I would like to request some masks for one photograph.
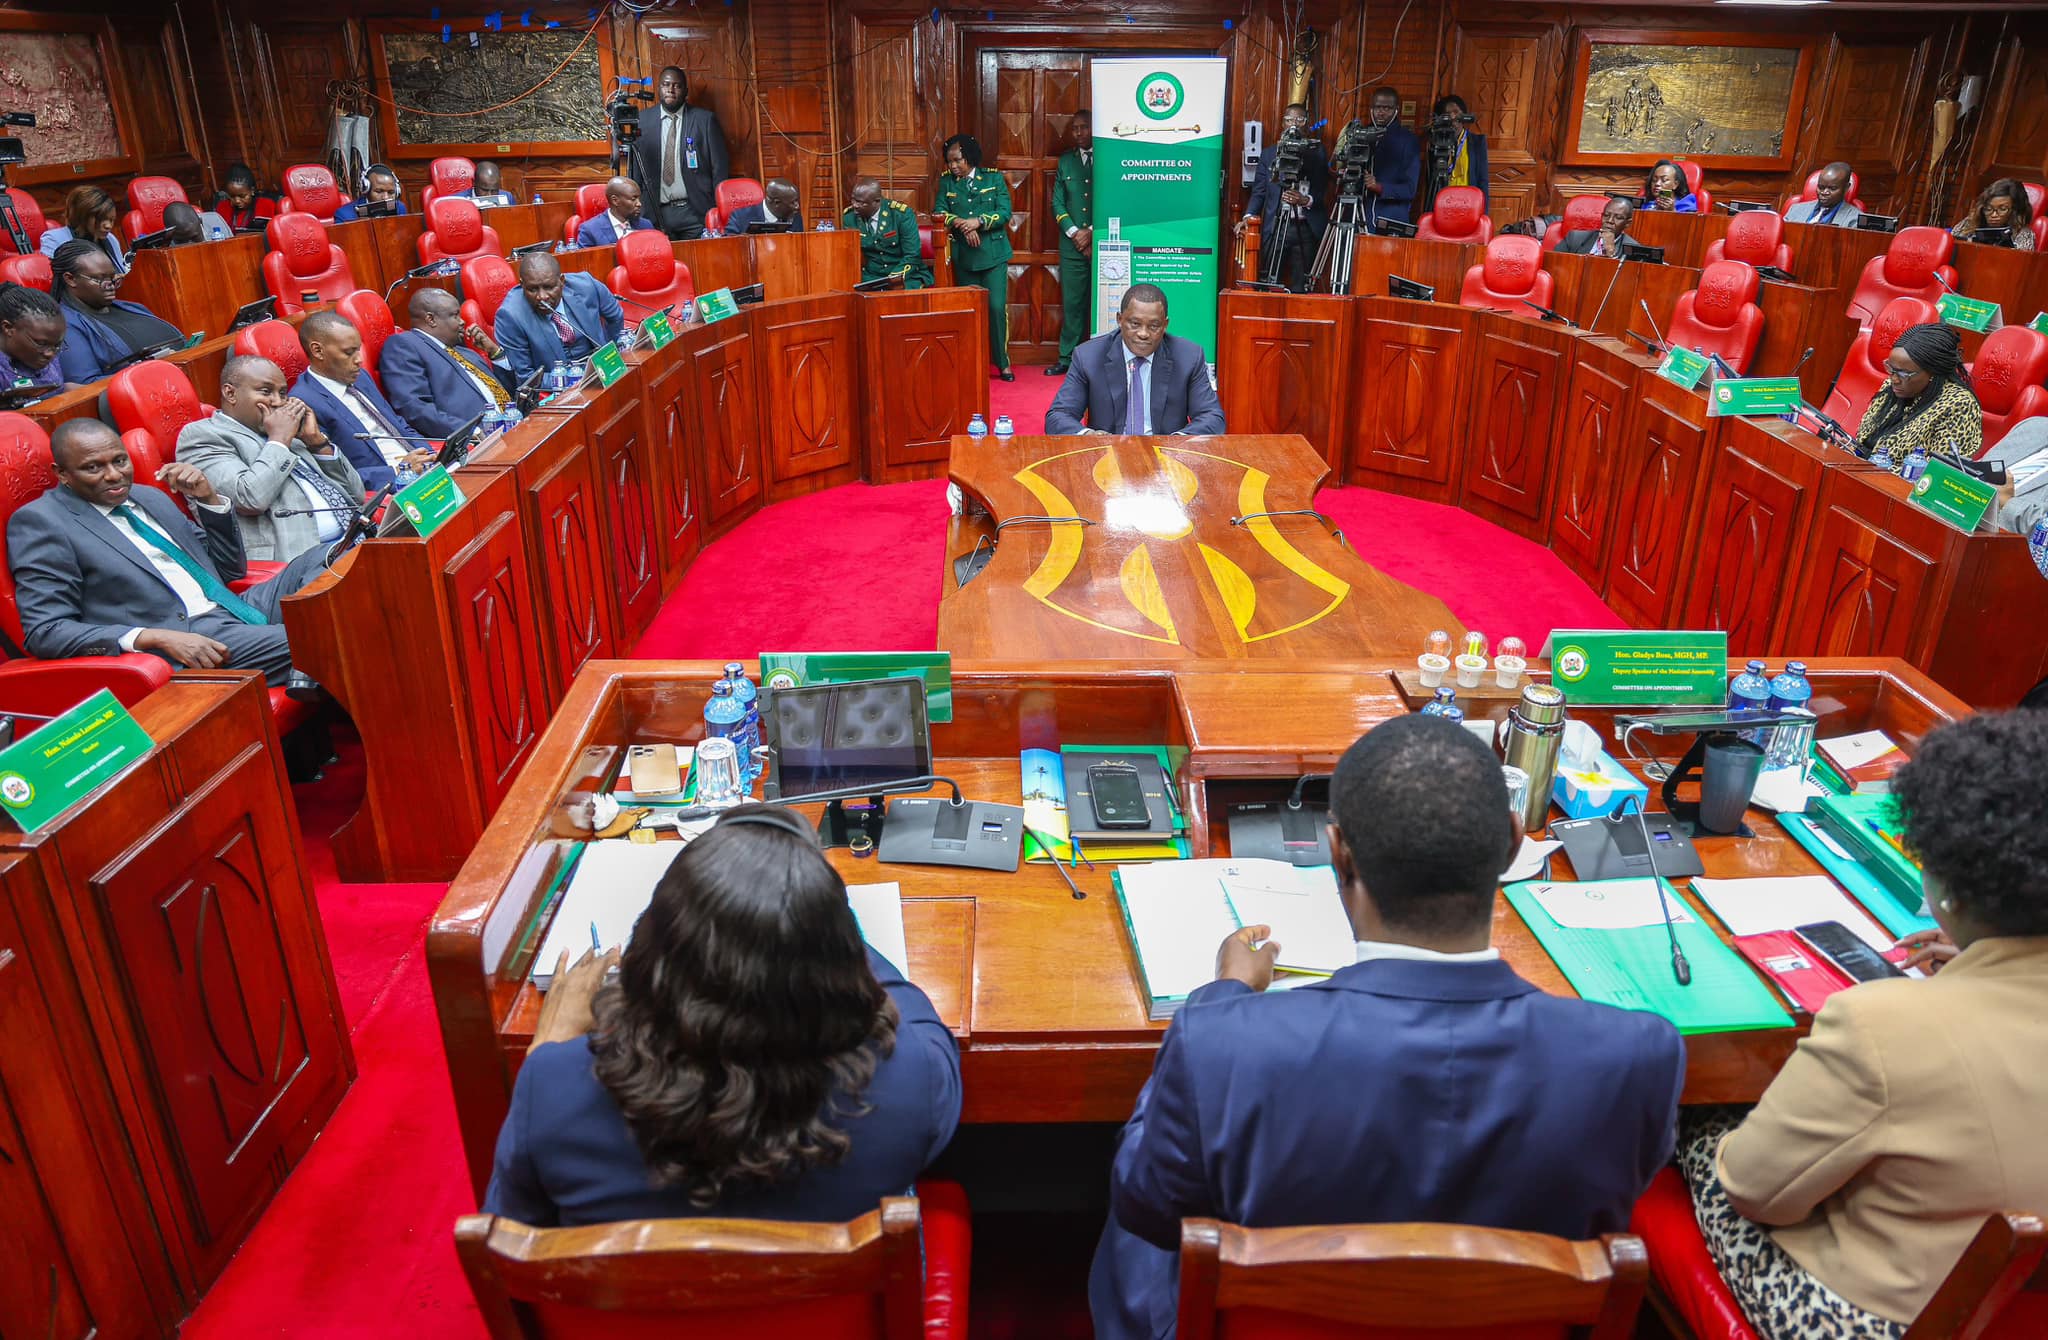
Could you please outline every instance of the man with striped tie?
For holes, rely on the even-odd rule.
[[[315,547],[290,562],[281,574],[236,596],[226,585],[247,573],[242,540],[231,508],[197,467],[183,461],[164,465],[158,481],[190,501],[197,523],[187,518],[164,490],[134,483],[134,467],[118,434],[96,419],[62,423],[51,436],[51,449],[59,485],[17,511],[8,524],[8,550],[28,655],[49,659],[147,652],[187,669],[235,668],[261,670],[272,685],[285,685],[291,671],[290,652],[278,602],[322,572],[326,547]]]
[[[493,334],[516,380],[522,382],[536,370],[560,362],[581,362],[604,344],[618,340],[624,325],[623,309],[617,297],[592,276],[581,273],[564,274],[554,255],[541,251],[523,256],[518,265],[519,289],[507,294],[498,309]]]
[[[495,340],[478,326],[464,327],[456,299],[444,289],[424,288],[415,292],[408,303],[412,329],[394,332],[383,345],[378,362],[385,396],[402,417],[429,438],[444,438],[486,410],[509,403],[508,374],[489,361],[502,352]],[[484,354],[465,346],[466,339]]]

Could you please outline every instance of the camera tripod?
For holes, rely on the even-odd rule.
[[[1297,240],[1302,221],[1294,215],[1293,207],[1287,205],[1283,202],[1276,208],[1274,235],[1270,240],[1262,239],[1260,278],[1263,283],[1282,284],[1281,277],[1286,268],[1289,249]],[[1281,192],[1283,197],[1287,192],[1300,190],[1300,179],[1295,179],[1282,185]]]
[[[1325,291],[1335,294],[1349,293],[1353,274],[1356,241],[1360,232],[1371,232],[1364,214],[1364,202],[1358,182],[1349,182],[1341,189],[1312,267],[1307,288],[1309,292]]]
[[[11,196],[4,168],[0,168],[0,221],[18,253],[26,255],[34,251]]]

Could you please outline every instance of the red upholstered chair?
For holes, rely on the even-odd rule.
[[[267,289],[277,300],[277,312],[286,317],[306,310],[303,294],[311,292],[322,302],[337,301],[358,287],[347,254],[330,240],[326,227],[311,214],[299,212],[276,216],[268,226],[274,249],[263,255],[262,268]]]
[[[1931,304],[1938,303],[1941,294],[1958,281],[1955,269],[1949,264],[1955,241],[1943,227],[1915,226],[1901,229],[1892,239],[1885,253],[1867,262],[1853,292],[1846,314],[1868,325],[1892,298],[1904,296],[1918,297]]]
[[[1916,297],[1892,298],[1873,323],[1858,334],[1846,356],[1823,411],[1854,433],[1867,407],[1885,381],[1885,362],[1899,335],[1906,329],[1938,320],[1936,305]]]
[[[1807,177],[1801,190],[1787,205],[1804,201],[1817,200],[1817,180],[1823,169],[1817,169]],[[1866,207],[1859,197],[1860,177],[1852,170],[1849,176],[1846,194],[1847,201],[1859,211],[1866,211]]]
[[[336,211],[346,200],[329,169],[322,164],[302,164],[288,168],[284,177],[285,193],[290,212],[308,213],[322,220],[331,222]]]
[[[129,240],[163,229],[163,211],[172,202],[190,202],[183,186],[172,178],[160,176],[142,176],[131,179],[127,188],[127,197],[131,207],[126,217],[124,234]]]
[[[1983,450],[1992,447],[2020,420],[2048,413],[2048,387],[2042,384],[2048,377],[2048,338],[2026,326],[2005,326],[1987,336],[1969,372],[1983,414]]]
[[[1702,186],[1703,177],[1701,168],[1697,163],[1687,160],[1673,160],[1684,178],[1687,192],[1695,197],[1699,214],[1706,214],[1712,209],[1712,194]]]
[[[728,217],[737,210],[763,201],[765,197],[764,187],[758,180],[734,176],[720,183],[715,190],[715,206],[723,217]]]
[[[1792,261],[1790,249],[1782,240],[1784,224],[1781,216],[1766,209],[1742,212],[1730,218],[1725,236],[1710,243],[1704,255],[1703,265],[1724,259],[1738,261],[1754,266],[1770,265],[1790,272]]]
[[[1535,1233],[1439,1224],[1316,1226],[1250,1229],[1205,1218],[1182,1221],[1176,1336],[1183,1340],[1412,1340],[1441,1332],[1469,1340],[1486,1335],[1515,1340],[1625,1340],[1632,1335],[1650,1273],[1642,1241],[1625,1234],[1577,1242]]]
[[[167,661],[145,653],[49,660],[12,655],[25,645],[12,570],[6,554],[6,528],[14,512],[56,484],[45,430],[22,414],[0,412],[0,633],[7,638],[9,659],[0,666],[0,710],[50,716],[64,712],[103,687],[110,690],[121,703],[131,708],[171,678],[171,668]]]
[[[564,241],[574,242],[581,224],[606,212],[608,206],[605,191],[606,183],[599,182],[580,185],[576,192],[574,213],[564,224]]]
[[[50,259],[36,252],[27,254],[0,257],[0,282],[13,282],[40,289],[46,293],[52,292],[53,274]]]
[[[440,198],[426,209],[427,229],[418,240],[418,251],[423,264],[449,259],[460,261],[486,255],[502,256],[504,252],[496,230],[482,223],[482,212],[473,200],[460,198]]]
[[[43,234],[49,226],[39,203],[25,190],[18,188],[0,191],[0,197],[11,201],[27,237],[31,249],[38,247]],[[0,246],[7,246],[8,242],[0,242]]]
[[[284,373],[287,385],[294,383],[307,367],[307,359],[299,342],[297,330],[286,321],[273,319],[248,326],[236,334],[233,348],[235,355],[250,355],[263,357],[278,365]]]
[[[1418,222],[1417,239],[1483,244],[1491,237],[1492,225],[1487,213],[1485,193],[1475,187],[1448,187],[1437,195],[1432,210]]]
[[[1553,276],[1542,267],[1543,248],[1535,238],[1505,233],[1488,242],[1482,263],[1467,269],[1458,301],[1462,306],[1527,313],[1520,300],[1524,299],[1549,308],[1554,290]]]
[[[1759,280],[1754,268],[1741,262],[1724,260],[1704,266],[1697,289],[1679,295],[1666,335],[1671,344],[1719,355],[1738,373],[1744,373],[1760,342],[1764,316],[1755,301]]]
[[[381,388],[379,365],[382,344],[395,332],[395,321],[392,312],[381,296],[373,290],[361,289],[346,295],[336,305],[336,311],[355,325],[362,338],[363,348],[362,355],[363,365]]]
[[[217,407],[203,402],[184,369],[167,362],[151,360],[122,369],[111,379],[106,392],[110,416],[137,459],[136,440],[143,441],[159,463],[175,459],[178,436],[187,424],[213,416]]]
[[[443,157],[432,160],[429,165],[429,181],[422,193],[422,210],[429,209],[437,198],[457,195],[471,188],[476,170],[473,161],[463,157]]]
[[[1992,1214],[1905,1334],[1912,1340],[2035,1340],[2048,1333],[2048,1228],[2037,1215],[2010,1213]],[[1695,1340],[1759,1340],[1715,1265],[1701,1233],[1686,1182],[1674,1167],[1661,1169],[1633,1211],[1630,1228],[1647,1247],[1657,1311],[1675,1318]]]
[[[490,1215],[465,1215],[455,1227],[456,1248],[488,1333],[495,1340],[589,1340],[666,1335],[746,1335],[752,1340],[967,1340],[970,1230],[965,1196],[951,1183],[920,1183],[917,1198],[886,1197],[877,1209],[845,1223],[809,1224],[707,1219],[652,1221],[542,1230]]]
[[[1555,249],[1569,232],[1575,231],[1598,230],[1608,197],[1603,194],[1581,194],[1567,200],[1561,219],[1548,227],[1542,240],[1542,247],[1546,252]]]
[[[606,284],[617,296],[647,308],[657,308],[695,298],[694,285],[689,268],[676,258],[670,240],[660,230],[640,230],[629,234],[615,246],[621,264],[611,270]]]
[[[461,315],[465,325],[477,325],[488,331],[493,327],[497,310],[507,294],[519,286],[517,276],[509,261],[499,256],[482,256],[461,262],[461,280],[463,292],[467,295],[461,306]]]

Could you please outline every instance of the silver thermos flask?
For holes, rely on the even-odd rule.
[[[1566,702],[1564,692],[1549,683],[1525,683],[1520,700],[1508,713],[1503,751],[1505,764],[1521,769],[1529,779],[1521,816],[1525,831],[1533,834],[1544,826],[1552,795],[1554,776],[1564,727]]]

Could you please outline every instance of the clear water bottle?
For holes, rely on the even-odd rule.
[[[509,432],[523,421],[524,416],[520,411],[515,401],[509,401],[498,408],[499,419],[504,430]]]
[[[1010,416],[1004,414],[996,417],[993,431],[995,437],[1002,439],[1010,438],[1014,433],[1014,426]]]
[[[1732,710],[1764,711],[1768,708],[1771,692],[1771,686],[1765,661],[1758,659],[1748,661],[1745,670],[1731,678],[1727,706]],[[1770,733],[1767,728],[1741,732],[1741,738],[1765,747]]]
[[[1771,710],[1795,712],[1806,718],[1802,721],[1770,728],[1766,749],[1766,768],[1777,768],[1804,764],[1814,735],[1814,719],[1809,707],[1812,691],[1803,661],[1789,662],[1786,671],[1771,681],[1771,695],[1768,705]]]
[[[488,440],[493,434],[502,432],[505,426],[501,412],[496,406],[489,406],[483,413],[478,424],[477,441]]]
[[[1801,661],[1790,661],[1785,671],[1770,681],[1770,695],[1767,704],[1769,710],[1780,711],[1790,708],[1806,709],[1812,694],[1811,686],[1807,679],[1807,665]]]
[[[732,743],[736,752],[741,754],[740,768],[744,786],[749,777],[744,752],[746,721],[746,709],[734,692],[732,682],[722,678],[714,683],[711,695],[704,708],[705,738],[725,738]]]
[[[540,206],[543,202],[542,195],[538,192],[536,192],[533,197],[532,203],[536,206]]]
[[[1899,476],[1908,482],[1917,481],[1925,472],[1930,457],[1924,448],[1915,447],[1907,455],[1898,467]]]
[[[737,742],[744,752],[741,762],[743,771],[750,781],[759,775],[760,765],[753,751],[761,746],[762,740],[758,691],[747,675],[742,662],[725,663],[726,682],[732,686],[734,695],[745,709],[743,736]]]
[[[1454,686],[1444,685],[1437,688],[1433,700],[1419,709],[1422,715],[1440,716],[1456,723],[1461,723],[1464,719],[1464,711],[1455,703],[1456,691]]]
[[[978,442],[986,438],[989,434],[989,427],[981,414],[977,412],[972,415],[967,430],[967,434]]]
[[[562,391],[570,387],[574,381],[567,361],[557,361],[550,369],[544,384],[545,389],[552,391]]]

